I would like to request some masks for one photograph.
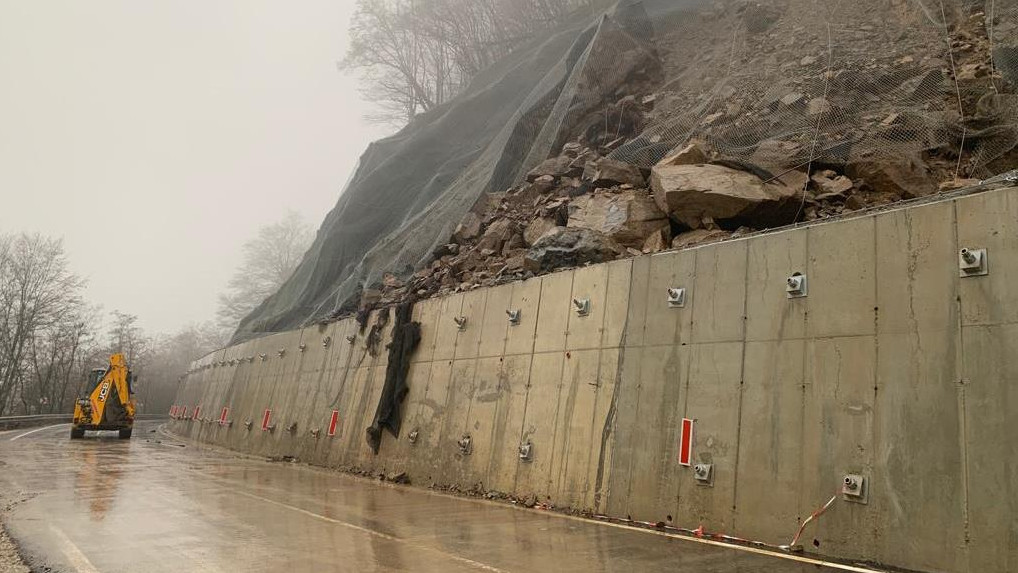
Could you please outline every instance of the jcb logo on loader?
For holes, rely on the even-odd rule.
[[[111,384],[111,383],[107,381],[103,385],[97,397],[99,402],[102,403],[106,400]]]

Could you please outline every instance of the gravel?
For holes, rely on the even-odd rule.
[[[17,551],[15,546],[6,533],[0,523],[0,571],[7,573],[30,573],[30,569],[24,564]]]

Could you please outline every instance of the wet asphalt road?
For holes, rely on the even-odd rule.
[[[136,427],[134,440],[120,441],[112,433],[70,442],[66,425],[31,431],[0,432],[0,489],[6,501],[20,500],[5,516],[6,527],[34,569],[88,573],[101,572],[422,571],[426,572],[507,571],[599,572],[680,571],[703,573],[828,572],[836,569],[551,514],[480,501],[454,498],[414,488],[386,485],[297,464],[267,462],[195,446],[162,434],[156,422],[143,422]]]

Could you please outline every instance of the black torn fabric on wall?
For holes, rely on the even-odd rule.
[[[376,456],[380,447],[382,428],[387,429],[394,436],[399,437],[401,425],[401,405],[409,390],[408,377],[412,356],[421,340],[421,324],[412,320],[414,301],[410,300],[396,307],[392,341],[387,347],[389,352],[385,381],[373,421],[366,431],[366,439]]]

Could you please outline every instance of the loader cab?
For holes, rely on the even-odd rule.
[[[106,369],[100,368],[92,369],[88,376],[86,387],[86,395],[91,393],[100,384],[106,373]]]

